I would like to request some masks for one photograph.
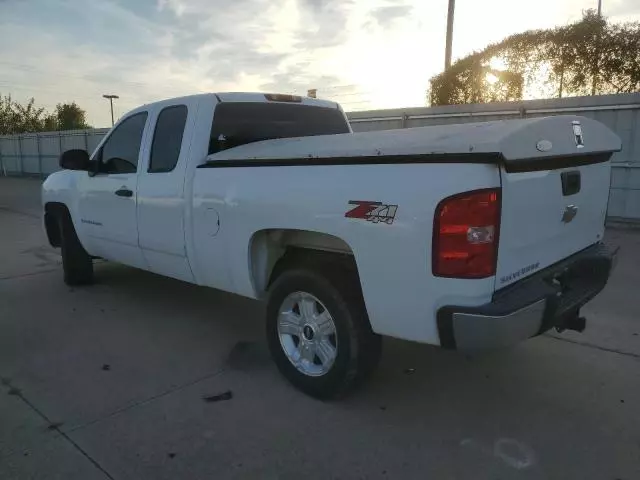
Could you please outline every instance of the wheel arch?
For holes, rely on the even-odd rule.
[[[57,248],[61,246],[61,234],[59,224],[57,220],[57,216],[65,213],[70,215],[69,209],[64,203],[58,202],[47,202],[44,206],[44,225],[46,234],[50,245]]]
[[[326,261],[330,260],[350,264],[356,269],[353,251],[348,243],[343,239],[333,235],[315,231],[296,229],[265,229],[254,232],[249,243],[249,272],[254,289],[258,298],[263,298],[269,286],[282,270],[295,261]]]

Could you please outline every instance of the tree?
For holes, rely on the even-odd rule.
[[[13,123],[13,109],[12,107],[13,103],[10,96],[0,96],[0,134],[6,134],[10,133],[10,127]]]
[[[82,109],[74,102],[70,103],[60,104],[56,105],[55,117],[57,124],[57,130],[69,130],[90,128],[86,121],[86,112]]]
[[[86,113],[74,102],[57,105],[54,113],[48,114],[43,107],[35,107],[35,100],[32,98],[24,105],[12,100],[11,96],[0,96],[0,134],[13,134],[31,132],[65,130],[91,128],[86,122]]]
[[[496,44],[490,45],[480,52],[475,52],[457,61],[447,70],[430,79],[429,103],[438,105],[520,100],[525,97],[555,97],[598,94],[635,92],[640,90],[640,23],[634,22],[611,24],[591,10],[587,10],[579,22],[554,29],[529,31],[513,35]]]
[[[0,134],[10,134],[26,132],[35,132],[42,130],[44,109],[35,107],[35,102],[32,97],[24,106],[12,100],[10,96],[6,96],[0,100]]]

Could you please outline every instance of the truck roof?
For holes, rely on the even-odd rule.
[[[278,100],[269,100],[266,95],[272,95],[277,98],[278,96],[287,97],[285,96],[294,97],[293,95],[284,94],[277,94],[265,92],[220,92],[216,93],[206,93],[170,98],[148,103],[133,110],[131,112],[154,105],[165,103],[174,103],[179,100],[196,98],[201,97],[210,97],[214,96],[221,102],[252,102],[256,103],[279,102]],[[300,99],[300,101],[292,102],[284,102],[313,106],[329,108],[340,108],[338,103],[326,100],[318,99],[302,96],[294,96]]]

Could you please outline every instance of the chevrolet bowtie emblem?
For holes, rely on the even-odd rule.
[[[575,217],[577,215],[578,209],[579,208],[574,205],[568,205],[565,209],[563,214],[562,217],[562,222],[566,223],[570,223]]]

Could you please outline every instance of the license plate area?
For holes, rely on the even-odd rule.
[[[611,257],[607,256],[592,256],[578,259],[574,262],[552,273],[547,279],[548,283],[557,288],[555,311],[555,315],[559,316],[579,308],[590,300],[604,288],[609,277],[612,264]]]

